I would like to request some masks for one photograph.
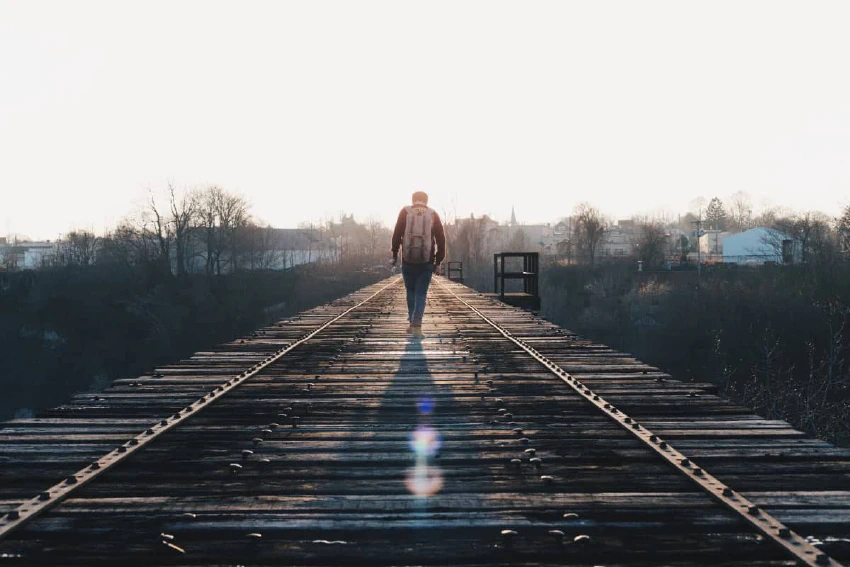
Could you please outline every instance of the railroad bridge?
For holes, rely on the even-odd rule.
[[[134,379],[119,380],[104,393],[79,395],[70,404],[1,426],[0,437],[0,565],[726,565],[730,566],[839,565],[850,557],[850,452],[808,437],[781,421],[767,420],[713,394],[711,386],[678,381],[654,367],[439,277],[431,288],[423,341],[408,338],[403,287],[396,276],[346,297]]]

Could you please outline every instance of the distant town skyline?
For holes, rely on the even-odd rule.
[[[544,223],[569,214],[577,202],[590,202],[614,219],[656,212],[685,213],[696,196],[722,198],[746,190],[757,210],[762,203],[835,215],[850,202],[850,33],[850,4],[843,2],[539,2],[529,6],[505,2],[329,2],[49,2],[0,2],[0,233],[52,239],[72,229],[107,230],[141,206],[149,191],[216,184],[246,196],[257,219],[280,228],[348,213],[390,224],[414,190],[427,190],[435,208],[461,217],[486,213],[503,222],[514,206],[520,223]]]

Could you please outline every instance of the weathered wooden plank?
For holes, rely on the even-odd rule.
[[[329,328],[327,332],[147,447],[0,546],[12,563],[111,564],[118,557],[127,564],[221,563],[292,564],[469,564],[516,563],[786,565],[782,555],[590,405],[451,297],[433,287],[424,341],[410,341],[404,331],[405,305],[401,290]],[[537,349],[581,378],[584,383],[670,441],[721,479],[802,533],[832,539],[823,546],[840,557],[850,556],[839,539],[850,536],[850,452],[804,436],[782,421],[762,419],[716,396],[713,385],[681,382],[627,354],[587,341],[511,308],[476,299]],[[354,299],[334,307],[320,308],[133,379],[120,380],[106,393],[80,395],[75,402],[39,417],[0,425],[0,512],[127,439],[160,415],[172,412],[334,316]],[[416,427],[425,425],[439,432],[441,445],[428,456],[414,456]],[[431,495],[414,495],[417,465],[426,465],[442,484]],[[158,534],[174,532],[188,553],[171,556]],[[578,529],[591,536],[591,546],[571,543]],[[569,541],[556,545],[548,530],[563,529]],[[507,527],[520,533],[510,543],[499,535]],[[187,511],[197,515],[191,522],[179,516]],[[579,519],[564,520],[564,513],[579,513]],[[264,533],[249,542],[248,531]],[[312,543],[345,540],[346,544]]]

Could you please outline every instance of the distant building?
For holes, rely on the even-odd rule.
[[[703,229],[698,240],[701,254],[708,256],[723,256],[723,242],[732,235],[732,233],[715,229]]]
[[[619,220],[616,225],[608,228],[604,234],[600,249],[600,256],[606,256],[614,258],[624,258],[632,255],[634,251],[637,238],[637,229],[633,220]]]
[[[236,260],[240,269],[286,270],[300,265],[336,261],[340,254],[340,248],[345,246],[349,237],[342,235],[331,237],[326,232],[312,228],[284,229],[267,227],[259,229],[252,236],[247,234],[243,237],[242,248]],[[204,273],[207,265],[207,256],[204,229],[194,229],[190,235],[186,265],[188,273]],[[230,254],[226,252],[221,259],[221,273],[228,273],[232,271]],[[176,272],[176,252],[171,250],[172,269]]]
[[[761,264],[767,262],[782,264],[789,264],[799,261],[800,246],[798,241],[779,231],[771,228],[760,227],[748,230],[744,232],[728,236],[723,240],[722,247],[723,261],[728,263],[749,264]]]
[[[553,234],[561,240],[564,239],[569,238],[571,232],[569,219],[565,221],[563,220],[554,225],[553,230]]]
[[[9,242],[5,237],[0,240],[0,263],[6,269],[36,269],[52,263],[57,255],[58,249],[57,243],[49,241],[32,242],[28,241],[18,242]]]

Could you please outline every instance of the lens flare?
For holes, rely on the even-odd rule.
[[[417,400],[417,408],[420,414],[426,415],[430,415],[434,410],[435,406],[435,402],[433,398],[427,397],[422,397]]]
[[[425,458],[418,458],[417,463],[413,468],[408,471],[405,483],[409,492],[414,495],[422,498],[436,495],[441,489],[443,485],[443,479],[441,471],[438,467],[429,467]]]
[[[441,445],[440,437],[437,431],[430,427],[421,424],[412,434],[409,443],[411,449],[418,459],[425,457],[431,457],[437,454]]]

